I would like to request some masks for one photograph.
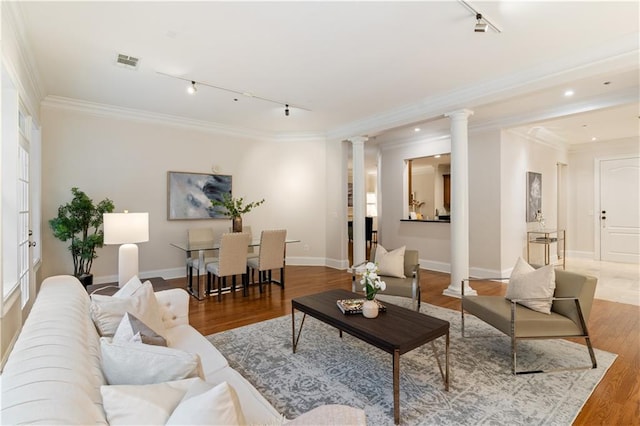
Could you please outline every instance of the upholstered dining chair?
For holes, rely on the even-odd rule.
[[[217,280],[218,300],[221,301],[223,287],[226,287],[226,277],[232,277],[232,291],[235,291],[236,276],[241,274],[244,295],[246,295],[248,282],[247,273],[247,251],[252,237],[247,233],[226,233],[221,236],[217,262],[208,263],[206,267],[207,273],[207,294],[211,293],[213,283]]]
[[[248,258],[251,258],[258,257],[258,253],[253,246],[250,245],[248,249]],[[243,233],[248,233],[251,237],[251,241],[253,240],[253,236],[252,229],[250,225],[243,225],[242,230]],[[228,228],[228,229],[230,233],[233,232],[232,226]]]
[[[286,230],[265,230],[261,232],[259,256],[256,258],[249,258],[247,262],[248,267],[251,271],[252,283],[254,283],[254,272],[258,270],[258,284],[261,293],[262,291],[262,284],[266,283],[270,284],[273,282],[284,288],[285,284],[285,256]],[[280,269],[280,281],[273,280],[272,271]]]
[[[202,266],[197,255],[194,258],[193,254],[187,257],[186,264],[189,290],[193,292],[193,271],[196,270],[197,274],[198,293],[199,293],[200,277],[200,268],[204,269],[207,263],[208,264],[218,259],[212,255],[216,253],[213,251],[206,253],[210,255],[204,258],[204,263]],[[203,227],[201,228],[192,228],[188,229],[188,241],[190,247],[196,247],[199,245],[213,244],[215,238],[213,228],[207,227]]]

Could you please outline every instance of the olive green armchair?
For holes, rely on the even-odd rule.
[[[512,374],[538,373],[552,370],[517,371],[517,341],[527,339],[550,339],[576,337],[585,339],[591,362],[590,366],[578,367],[569,369],[580,369],[597,368],[596,358],[591,343],[587,325],[598,280],[594,277],[562,270],[555,270],[555,287],[550,314],[537,312],[519,304],[523,299],[508,300],[503,296],[486,296],[482,295],[472,296],[464,295],[465,279],[462,284],[461,323],[463,337],[470,337],[465,335],[465,312],[472,314],[505,334],[511,338]]]
[[[405,278],[391,277],[380,274],[381,279],[386,283],[386,289],[379,294],[384,295],[407,297],[412,299],[412,306],[414,310],[419,311],[421,302],[420,277],[419,254],[417,250],[405,250],[404,257],[404,272]],[[352,292],[362,292],[363,290],[359,283],[357,276],[358,271],[366,262],[352,266]],[[376,247],[372,247],[370,255],[371,259],[375,259],[375,255]]]

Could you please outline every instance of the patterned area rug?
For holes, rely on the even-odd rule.
[[[510,375],[510,339],[470,315],[464,318],[471,335],[492,335],[496,337],[461,338],[459,312],[422,303],[421,312],[449,321],[451,325],[451,390],[446,393],[430,343],[400,356],[400,406],[401,424],[409,425],[570,425],[593,390],[616,358],[616,354],[595,350],[599,368],[595,369],[516,376]],[[306,319],[296,354],[292,353],[290,315],[208,336],[209,340],[225,355],[231,365],[253,384],[277,410],[290,419],[322,404],[344,404],[365,409],[368,425],[393,425],[392,370],[392,356],[346,334],[341,340],[336,330],[310,317]],[[535,340],[519,343],[518,369],[528,369],[591,365],[586,346],[562,340]],[[408,299],[387,297],[386,302],[409,307]],[[437,350],[444,362],[444,338],[435,341]],[[297,330],[303,314],[296,313]],[[384,321],[382,315],[373,321]]]

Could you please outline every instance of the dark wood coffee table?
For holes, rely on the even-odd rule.
[[[351,315],[344,315],[337,306],[336,301],[340,299],[362,298],[362,295],[343,290],[332,290],[325,292],[292,299],[292,334],[293,352],[295,353],[304,323],[304,319],[309,315],[339,330],[341,336],[343,331],[380,349],[391,354],[393,358],[393,383],[394,417],[395,424],[399,424],[399,360],[401,355],[427,343],[432,342],[432,346],[445,386],[445,390],[449,391],[449,322],[388,303],[385,303],[387,310],[374,319],[368,319],[359,314]],[[445,335],[445,371],[443,372],[433,341]],[[295,313],[296,309],[304,314],[297,336],[295,329]]]

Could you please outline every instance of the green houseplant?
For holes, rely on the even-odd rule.
[[[230,193],[224,193],[221,200],[211,200],[212,207],[221,209],[223,213],[232,218],[232,226],[233,232],[242,232],[242,215],[249,212],[254,208],[259,206],[266,201],[263,199],[256,202],[252,202],[245,204],[243,198],[233,198]]]
[[[73,197],[71,202],[59,206],[57,217],[48,221],[55,237],[65,242],[71,240],[69,248],[73,259],[74,269],[73,274],[86,286],[92,283],[91,269],[93,261],[97,256],[96,249],[103,246],[104,234],[101,228],[103,221],[103,214],[113,212],[114,208],[113,202],[107,198],[96,204],[82,191],[75,187],[71,189]]]

